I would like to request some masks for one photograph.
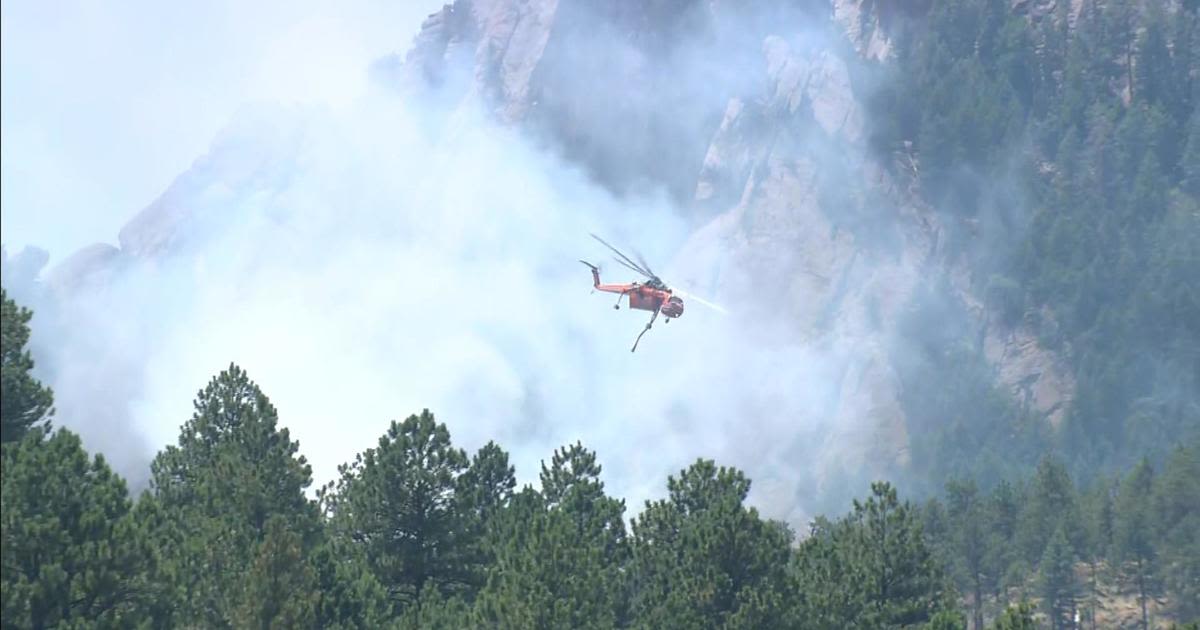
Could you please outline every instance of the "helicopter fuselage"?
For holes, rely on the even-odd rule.
[[[651,311],[657,311],[667,318],[678,318],[683,314],[684,308],[683,300],[679,297],[673,295],[671,290],[660,282],[616,284],[605,284],[600,281],[598,269],[592,269],[595,290],[619,294],[628,298],[629,302],[629,308],[638,310]]]

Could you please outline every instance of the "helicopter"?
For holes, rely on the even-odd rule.
[[[665,324],[681,316],[685,309],[682,296],[724,313],[724,309],[717,305],[669,286],[652,271],[641,255],[636,253],[637,262],[630,258],[595,234],[590,235],[616,254],[616,261],[622,265],[647,278],[647,282],[636,282],[621,284],[605,284],[601,282],[599,267],[585,260],[579,261],[589,267],[592,273],[594,290],[618,294],[617,301],[612,308],[619,309],[622,298],[628,297],[629,309],[652,311],[650,320],[635,340],[630,352],[635,352],[642,336],[649,331],[660,313],[665,317]]]

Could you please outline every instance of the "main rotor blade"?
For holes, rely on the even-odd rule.
[[[657,277],[657,276],[646,262],[644,258],[638,250],[634,250],[635,255],[641,267],[648,271],[650,276]]]
[[[630,266],[644,275],[648,277],[653,277],[653,274],[646,269],[641,267],[635,262],[616,248],[593,233],[589,233],[592,237],[607,247],[615,253]]]
[[[614,258],[615,261],[636,272],[649,278],[650,276],[643,271],[639,268],[630,265],[624,261],[618,258]]]

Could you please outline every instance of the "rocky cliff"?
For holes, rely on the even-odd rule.
[[[856,83],[851,67],[861,63],[887,64],[891,49],[887,26],[892,4],[850,0],[804,3],[784,11],[769,3],[675,0],[606,3],[587,0],[456,0],[428,18],[409,51],[377,63],[377,75],[395,90],[448,111],[476,105],[582,169],[620,198],[664,189],[690,223],[692,233],[671,264],[675,277],[741,306],[747,327],[758,321],[778,322],[789,339],[818,348],[836,377],[834,401],[818,412],[833,421],[820,452],[823,484],[843,475],[856,478],[898,473],[911,465],[908,411],[902,402],[905,386],[902,334],[897,325],[921,284],[945,277],[971,312],[981,350],[992,364],[995,379],[1029,409],[1054,425],[1074,392],[1071,376],[1059,357],[1039,346],[1031,330],[997,322],[971,288],[970,269],[940,249],[943,227],[922,201],[909,154],[881,157],[865,145],[869,123],[861,105],[870,87]],[[182,240],[202,218],[203,199],[234,195],[246,182],[275,176],[279,163],[294,159],[292,128],[282,124],[268,149],[218,145],[120,232],[120,249],[92,248],[61,265],[51,278],[60,289],[131,257],[146,260],[183,247]],[[1013,9],[1039,14],[1043,7],[1017,2]]]
[[[786,19],[744,19],[735,38],[721,32],[723,3],[651,3],[642,7],[621,3],[597,12],[589,3],[569,0],[538,2],[459,0],[428,19],[404,65],[407,89],[440,89],[469,49],[473,74],[454,88],[461,99],[481,99],[506,123],[524,127],[595,173],[600,180],[622,193],[649,179],[675,191],[695,221],[694,235],[678,254],[675,266],[690,282],[709,288],[726,300],[760,309],[753,317],[784,316],[795,336],[825,348],[840,374],[839,398],[828,412],[837,420],[824,452],[828,469],[868,470],[870,475],[893,472],[910,464],[902,390],[905,382],[896,362],[896,324],[923,280],[947,275],[973,314],[984,354],[993,363],[996,379],[1024,405],[1056,425],[1074,388],[1062,359],[1040,347],[1030,330],[998,324],[972,292],[969,270],[939,250],[942,228],[923,202],[906,163],[886,163],[866,149],[862,87],[855,85],[847,64],[863,58],[887,64],[891,49],[887,26],[896,4],[838,0],[818,11],[793,13]],[[672,63],[702,44],[710,48],[708,80],[672,70]],[[1014,9],[1038,19],[1055,7],[1014,3]],[[845,38],[840,42],[819,26],[827,18]],[[721,69],[734,64],[742,81],[728,81]],[[698,98],[675,100],[673,96],[690,93]],[[673,112],[686,124],[670,125]],[[860,59],[846,59],[847,47]]]

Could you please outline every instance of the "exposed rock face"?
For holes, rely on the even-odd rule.
[[[880,257],[843,223],[840,210],[823,197],[831,178],[853,177],[836,185],[866,188],[887,196],[899,194],[887,173],[866,159],[862,146],[864,123],[844,63],[826,50],[798,52],[783,38],[774,35],[763,40],[763,59],[770,82],[764,94],[750,100],[732,99],[707,154],[695,194],[698,204],[714,204],[734,197],[738,201],[696,234],[679,257],[680,263],[720,260],[721,273],[696,270],[694,276],[718,276],[723,280],[713,289],[735,303],[755,303],[755,295],[772,296],[759,306],[784,316],[799,337],[821,348],[838,377],[838,398],[826,412],[835,419],[827,438],[820,470],[884,475],[908,465],[908,440],[899,395],[900,383],[884,343],[896,314],[911,293],[927,260],[933,236],[928,226],[912,217],[901,219],[899,255]]]
[[[832,0],[833,16],[843,28],[859,54],[869,59],[883,60],[889,57],[892,51],[892,45],[880,20],[886,20],[889,10],[894,10],[891,4],[881,3],[874,0]]]
[[[925,277],[963,273],[938,252],[941,227],[906,179],[865,149],[867,123],[846,62],[829,49],[808,44],[773,12],[740,11],[724,2],[605,3],[586,0],[456,0],[427,19],[404,63],[386,62],[377,68],[410,96],[435,99],[449,110],[468,102],[486,107],[498,120],[523,129],[583,168],[618,195],[663,186],[692,214],[697,226],[674,264],[685,281],[727,301],[748,306],[748,318],[786,321],[788,340],[818,348],[835,375],[837,396],[820,413],[832,420],[820,469],[879,477],[910,465],[908,425],[901,399],[903,383],[891,346],[900,315]],[[304,131],[284,115],[281,120],[254,119],[245,123],[276,129],[275,141],[247,146],[223,140],[120,231],[120,248],[94,247],[79,253],[54,273],[63,285],[127,258],[151,259],[179,251],[197,230],[219,229],[223,202],[287,172]],[[974,306],[984,352],[996,368],[996,379],[1056,424],[1073,392],[1069,371],[1026,330],[989,325],[986,312],[961,281],[962,298]],[[901,3],[833,0],[832,15],[862,56],[885,61],[893,49],[886,33],[889,16]]]
[[[1061,357],[1041,347],[1031,332],[1026,327],[1008,331],[998,327],[989,327],[984,340],[985,355],[997,368],[999,381],[1011,389],[1021,403],[1047,418],[1054,428],[1058,428],[1064,416],[1066,403],[1072,398],[1075,388],[1073,377]]]
[[[429,17],[402,67],[396,71],[398,85],[419,95],[432,89],[452,107],[457,103],[482,104],[504,123],[522,126],[549,147],[588,169],[598,180],[618,194],[664,186],[682,202],[692,197],[704,152],[731,95],[767,81],[758,48],[782,12],[799,11],[765,2],[738,4],[684,0],[649,3],[607,3],[584,0],[460,0]]]
[[[190,168],[175,179],[165,192],[122,227],[118,236],[121,252],[137,258],[149,259],[179,252],[202,231],[210,228],[221,229],[219,213],[229,211],[224,204],[250,190],[270,187],[265,185],[289,176],[304,136],[304,128],[298,111],[282,107],[242,112],[213,144],[208,153],[200,157]],[[240,133],[245,127],[253,127],[254,135]],[[254,137],[253,143],[245,141],[246,137]]]
[[[897,335],[896,324],[923,278],[967,273],[938,253],[941,229],[936,216],[925,208],[911,185],[899,183],[863,149],[863,117],[843,62],[827,51],[798,52],[781,37],[767,37],[762,48],[770,84],[759,98],[732,98],[707,153],[694,196],[700,207],[730,207],[697,232],[679,256],[681,266],[696,265],[692,278],[721,277],[711,290],[735,303],[753,303],[757,295],[777,296],[761,307],[786,314],[796,334],[826,351],[839,378],[839,398],[827,412],[834,420],[819,469],[827,473],[886,475],[909,465],[907,423],[901,400],[903,384],[886,341]],[[982,335],[984,355],[996,366],[996,378],[1021,401],[1057,425],[1074,388],[1070,373],[1060,358],[1039,346],[1029,329],[989,325],[987,313],[962,282],[960,296],[973,310]],[[855,200],[826,194],[830,185],[863,191],[868,203],[886,209],[871,221],[893,227],[885,239],[857,228],[841,203]]]
[[[50,288],[59,292],[71,292],[86,286],[102,286],[112,278],[122,260],[122,251],[110,244],[96,243],[83,248],[56,265],[47,278],[47,283]]]

